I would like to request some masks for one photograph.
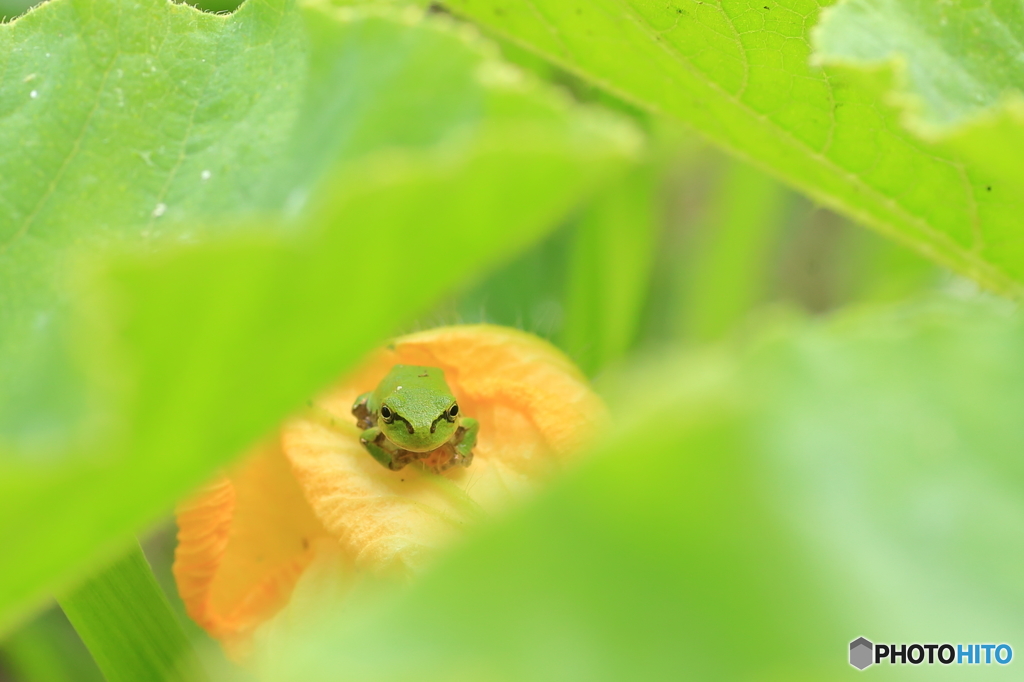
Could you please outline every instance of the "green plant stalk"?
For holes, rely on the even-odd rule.
[[[139,544],[134,541],[129,551],[115,562],[58,600],[68,618],[89,650],[108,682],[201,682],[207,679],[194,650],[164,594],[160,589]]]
[[[636,169],[623,178],[621,184],[599,197],[585,211],[576,227],[569,263],[565,297],[566,316],[560,344],[588,375],[592,376],[627,353],[636,338],[648,292],[648,278],[661,221],[657,204],[662,164],[651,162]]]
[[[749,164],[733,161],[727,169],[711,206],[711,224],[705,225],[700,247],[680,274],[684,310],[680,316],[681,336],[692,342],[703,343],[714,341],[730,332],[764,294],[767,277],[765,266],[774,237],[782,226],[787,191],[783,185]]]

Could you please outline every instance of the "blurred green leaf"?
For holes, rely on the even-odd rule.
[[[0,442],[7,446],[62,449],[72,426],[81,426],[91,400],[71,356],[76,344],[66,318],[76,302],[68,268],[73,259],[124,244],[150,245],[171,233],[183,239],[195,238],[184,221],[258,207],[266,192],[264,177],[286,150],[306,79],[306,46],[299,14],[282,2],[254,2],[230,18],[204,14],[186,5],[137,0],[126,2],[60,0],[46,3],[0,29],[0,48],[6,59],[0,90],[1,143],[20,152],[0,158]]]
[[[170,606],[154,577],[140,546],[135,542],[126,554],[59,600],[64,611],[93,656],[108,682],[135,682],[139,680],[197,682],[205,679],[201,664]]]
[[[0,251],[0,453],[0,534],[13,561],[0,565],[0,623],[86,560],[97,560],[274,424],[448,287],[529,243],[630,160],[639,139],[633,129],[598,113],[578,109],[493,58],[490,46],[420,14],[309,8],[299,12],[288,3],[253,0],[231,17],[204,15],[189,7],[153,1],[55,0],[0,30],[0,44],[10,57],[0,91],[1,138],[25,151],[0,160],[0,194],[8,203],[0,230],[9,236]]]
[[[1024,534],[1024,472],[1017,456],[1019,414],[1024,401],[1023,323],[995,305],[943,300],[776,329],[747,351],[742,361],[714,353],[677,360],[660,359],[603,385],[618,418],[594,459],[525,512],[468,542],[405,594],[393,595],[375,609],[355,603],[327,605],[327,619],[296,629],[281,648],[266,652],[272,679],[328,680],[339,670],[363,680],[687,679],[852,679],[859,674],[846,660],[848,642],[862,635],[877,642],[1019,642],[1023,634],[1017,615],[1024,601],[1018,574]],[[925,665],[873,669],[885,679],[934,679],[935,669]],[[957,679],[989,679],[992,669],[957,668]]]
[[[22,14],[34,6],[40,4],[42,0],[0,0],[0,18],[12,19]],[[242,3],[238,0],[197,0],[199,1],[186,3],[207,12],[223,13],[235,10]]]
[[[36,3],[24,0],[0,0],[0,20],[10,20],[25,12],[31,6]]]
[[[18,682],[102,682],[103,677],[87,650],[59,607],[54,605],[0,642],[0,680],[6,673]]]
[[[716,188],[694,248],[680,268],[678,278],[682,291],[679,319],[680,336],[690,342],[703,343],[717,340],[733,329],[765,295],[771,251],[786,216],[788,193],[782,185],[749,164],[733,161],[726,166],[720,183]]]
[[[833,268],[834,275],[839,281],[837,288],[842,304],[895,303],[905,301],[928,290],[933,290],[953,277],[951,273],[939,267],[919,254],[846,222],[836,245],[837,258]]]
[[[561,225],[557,230],[512,260],[489,271],[484,278],[443,301],[420,325],[428,328],[448,324],[471,323],[491,323],[522,329],[549,340],[556,338],[563,324],[562,292],[564,288],[565,265],[569,255],[571,232],[568,225]]]
[[[1007,174],[999,166],[1011,152],[991,157],[919,139],[901,126],[901,112],[892,105],[878,72],[812,65],[811,31],[825,2],[776,0],[754,3],[747,0],[648,2],[637,0],[597,0],[584,5],[553,0],[449,0],[448,6],[640,106],[684,120],[737,155],[753,160],[823,204],[871,226],[943,264],[998,291],[1019,293],[1024,273],[1024,253],[1013,236],[1017,233],[1022,193],[987,189]],[[1001,93],[1020,84],[1015,78],[1023,23],[1016,20],[1019,10],[1008,5],[996,11],[981,3],[947,4],[865,0],[855,4],[878,25],[885,25],[884,35],[921,43],[919,69],[928,68],[933,84],[952,78],[958,98],[979,96],[973,111],[995,106]],[[998,63],[993,70],[994,87],[968,88],[960,84],[990,60]],[[936,49],[935,34],[958,43],[955,51]],[[864,31],[865,44],[872,48],[886,44],[871,31]],[[817,57],[831,64],[829,45],[821,40]],[[847,35],[846,26],[836,19],[836,34]]]
[[[613,188],[605,192],[588,206],[576,223],[566,277],[565,314],[560,344],[584,371],[591,375],[624,355],[636,338],[648,291],[651,266],[663,222],[660,191],[663,178],[663,164],[652,161],[636,169]]]

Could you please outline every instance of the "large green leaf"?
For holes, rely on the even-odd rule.
[[[20,151],[0,158],[0,453],[0,529],[10,561],[0,565],[0,622],[86,558],[95,559],[238,452],[446,288],[534,239],[629,158],[638,141],[633,130],[598,113],[579,110],[495,59],[489,46],[422,14],[293,7],[285,1],[253,0],[232,16],[215,16],[159,0],[55,0],[0,28],[4,78],[0,83],[0,143]]]
[[[1019,199],[1024,191],[1024,165],[1018,152],[1024,144],[1024,62],[1020,59],[1024,49],[1024,12],[1016,3],[961,2],[950,4],[911,0],[845,0],[826,13],[814,35],[815,59],[860,80],[865,94],[898,105],[903,114],[901,121],[946,156],[964,160],[964,171],[984,193],[978,197],[976,230],[978,251],[1010,273],[1018,273],[1024,254],[1016,226],[1020,212]]]
[[[820,26],[814,32],[819,59],[853,64],[899,62],[900,92],[913,116],[912,124],[924,127],[941,128],[958,124],[989,109],[1005,97],[1017,98],[1024,79],[1024,63],[1019,58],[1022,48],[1019,39],[1024,29],[1024,10],[1016,3],[994,3],[977,0],[946,4],[914,0],[845,0],[824,13]]]
[[[681,360],[663,358],[606,386],[617,422],[594,459],[530,509],[466,543],[416,586],[374,611],[353,603],[329,605],[327,619],[268,643],[267,662],[274,679],[329,680],[340,670],[363,680],[856,679],[846,659],[848,643],[862,635],[876,642],[1019,642],[1024,633],[1017,615],[1024,604],[1018,569],[1024,553],[1024,472],[1019,463],[1019,413],[1024,400],[1021,320],[991,306],[944,301],[873,314],[853,314],[824,325],[799,325],[777,329],[739,360],[713,354]],[[937,666],[893,666],[870,671],[889,679],[935,679]],[[989,679],[993,666],[957,666],[956,679]]]
[[[819,201],[900,240],[941,263],[999,291],[1019,293],[1024,270],[1017,220],[1023,208],[1020,192],[998,191],[1007,166],[1019,168],[1007,145],[995,157],[975,146],[924,141],[902,127],[901,112],[890,101],[891,76],[877,69],[822,67],[821,60],[831,62],[832,37],[843,36],[844,46],[857,41],[850,33],[860,30],[860,51],[893,55],[892,46],[919,45],[911,74],[927,70],[929,78],[914,81],[924,86],[942,84],[934,99],[950,105],[936,116],[940,121],[993,107],[1002,93],[1019,89],[1019,9],[1006,2],[999,11],[982,2],[945,4],[905,0],[852,1],[872,22],[850,22],[837,15],[812,64],[811,32],[826,1],[792,0],[674,0],[666,3],[641,0],[597,0],[585,3],[556,0],[449,0],[450,7],[630,101],[689,123],[728,149],[770,170]],[[992,61],[992,74],[974,87],[971,80]],[[939,49],[951,40],[956,50]],[[989,147],[996,147],[996,137],[988,135]]]

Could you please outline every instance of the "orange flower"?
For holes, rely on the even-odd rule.
[[[605,420],[605,408],[576,367],[551,345],[526,333],[496,326],[477,325],[440,328],[403,337],[379,351],[302,415],[287,422],[277,437],[178,509],[179,532],[174,574],[188,613],[235,657],[246,657],[254,630],[285,606],[297,581],[321,548],[338,546],[346,562],[357,570],[402,577],[417,573],[439,548],[454,538],[466,524],[500,510],[527,495],[567,463]],[[351,407],[358,394],[372,390],[395,363],[441,367],[464,415],[476,418],[481,426],[472,464],[435,475],[416,463],[396,472],[383,467],[362,448]]]

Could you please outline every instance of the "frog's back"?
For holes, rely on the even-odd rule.
[[[446,395],[451,393],[441,369],[434,367],[406,365],[395,365],[380,383],[374,393],[377,405],[388,396],[393,395],[402,390],[415,392],[428,391],[439,394]]]

